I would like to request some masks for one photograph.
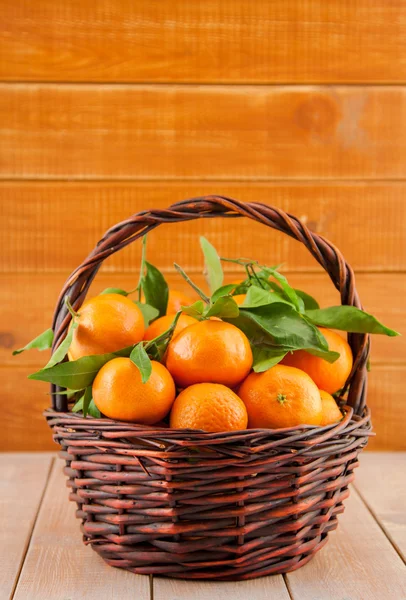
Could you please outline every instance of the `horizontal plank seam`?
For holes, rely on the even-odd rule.
[[[313,185],[315,182],[319,185],[365,183],[363,184],[379,183],[381,184],[406,183],[406,177],[397,177],[379,178],[369,177],[342,178],[328,177],[324,179],[308,177],[306,178],[292,177],[287,181],[286,176],[276,177],[257,177],[253,176],[239,177],[209,177],[202,178],[201,175],[195,176],[154,177],[148,176],[144,177],[140,176],[127,176],[113,177],[109,175],[105,177],[87,175],[79,176],[75,175],[57,176],[53,176],[49,174],[43,176],[39,175],[35,177],[22,175],[18,176],[13,176],[9,174],[0,174],[0,184],[5,183],[29,183],[46,182],[55,183],[59,182],[64,183],[136,183],[173,183],[178,184],[191,182],[204,184],[211,183],[217,183],[221,185],[229,183],[238,183],[242,184],[251,183],[277,184],[288,183],[292,185],[308,183]]]
[[[320,81],[314,80],[294,82],[290,81],[261,82],[237,81],[239,80],[225,81],[220,80],[208,81],[181,81],[127,80],[119,81],[97,80],[58,80],[30,79],[18,78],[18,80],[10,79],[0,79],[0,85],[9,86],[18,86],[41,85],[49,87],[54,87],[61,86],[66,87],[70,86],[85,87],[145,87],[164,88],[168,87],[197,88],[232,88],[262,88],[266,87],[273,88],[283,87],[284,89],[306,87],[328,88],[337,87],[344,88],[348,87],[353,88],[397,88],[406,86],[406,79],[401,81],[347,81],[343,80],[339,81]]]
[[[24,269],[0,270],[0,278],[13,276],[22,277],[34,274],[40,274],[45,277],[48,276],[59,275],[66,278],[70,275],[70,269],[61,269],[41,268],[39,269]],[[380,268],[373,267],[369,269],[367,268],[355,269],[355,276],[366,275],[406,275],[406,265],[404,269],[395,268],[391,269],[390,267]],[[292,269],[286,268],[282,270],[283,274],[291,276],[298,275],[315,275],[313,274],[325,275],[325,273],[320,271],[320,267],[304,267],[300,269]],[[99,275],[103,276],[126,277],[131,274],[137,275],[140,269],[129,268],[126,270],[120,270],[108,269],[100,272]],[[203,274],[203,270],[194,268],[193,269],[187,268],[188,275],[194,276]],[[226,276],[241,273],[240,269],[228,269],[224,271]],[[175,275],[176,273],[168,268],[160,270],[165,275]],[[96,244],[97,240],[93,242]]]
[[[276,184],[288,187],[292,187],[298,184],[305,184],[311,186],[317,185],[334,187],[337,184],[346,186],[359,185],[385,185],[389,183],[402,185],[406,185],[406,175],[405,178],[373,178],[369,179],[361,178],[332,178],[326,179],[316,178],[290,178],[282,177],[275,180]],[[28,185],[32,183],[43,185],[49,183],[67,183],[80,186],[84,183],[88,183],[96,185],[100,183],[104,184],[122,184],[124,179],[115,177],[105,178],[101,178],[93,177],[90,181],[84,180],[75,176],[63,178],[56,176],[49,180],[44,176],[39,179],[32,177],[25,177],[22,179],[16,176],[7,178],[5,176],[0,179],[0,186],[10,184],[21,184]],[[254,184],[271,183],[272,185],[275,181],[256,177],[242,181],[238,178],[234,177],[227,179],[220,179],[216,178],[210,179],[199,177],[193,180],[196,183],[205,184],[209,181],[210,183],[223,185],[225,183],[238,185],[247,181]],[[140,183],[145,184],[155,184],[159,182],[170,184],[176,187],[190,182],[186,177],[180,176],[178,178],[154,177],[147,176],[140,181],[134,179],[134,186]],[[133,184],[133,179],[129,177],[128,182]]]
[[[377,524],[396,552],[399,556],[403,563],[406,564],[406,560],[404,558],[400,549],[396,543],[392,538],[391,534],[387,531],[385,526],[380,520],[378,516],[373,509],[364,495],[360,490],[356,484],[356,479],[352,486],[358,495]]]
[[[51,472],[55,461],[55,457],[51,456],[43,489],[37,506],[37,510],[32,524],[31,529],[26,539],[22,557],[20,563],[19,567],[10,596],[10,600],[14,598],[15,594],[21,574],[25,561],[27,554],[31,544],[32,539],[44,498],[50,479]]]

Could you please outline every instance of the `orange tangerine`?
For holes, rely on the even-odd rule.
[[[152,361],[152,373],[147,383],[142,383],[140,371],[134,363],[128,358],[118,357],[106,363],[100,370],[94,380],[92,388],[94,401],[99,410],[109,418],[143,424],[151,425],[159,422],[167,415],[174,401],[176,392],[173,380],[167,369],[160,362]]]
[[[70,360],[75,360],[84,356],[102,354],[115,351],[137,343],[143,339],[145,328],[143,315],[138,306],[127,297],[117,294],[101,294],[86,301],[79,309],[78,326],[74,333],[68,355]]]
[[[249,428],[287,428],[299,425],[320,425],[322,417],[322,404],[318,388],[309,376],[304,372],[296,368],[279,364],[261,373],[251,373],[240,386],[238,394],[247,407]]]
[[[242,331],[233,325],[222,321],[205,320],[185,328],[169,343],[166,361],[166,365],[179,387],[186,387],[193,384],[210,382],[223,384],[232,387],[238,385],[247,375],[251,368],[253,360],[252,353],[248,339]]]
[[[170,427],[175,428],[199,429],[209,432],[215,432],[241,430],[246,429],[248,417],[246,408],[243,402],[234,392],[224,385],[211,383],[199,383],[184,389],[177,397],[172,408],[170,418]]]

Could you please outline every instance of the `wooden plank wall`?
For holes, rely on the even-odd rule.
[[[403,293],[406,286],[406,246],[404,240],[406,220],[406,4],[400,0],[309,1],[181,0],[98,0],[38,0],[31,2],[1,1],[0,72],[0,368],[2,375],[0,450],[46,450],[54,447],[40,412],[49,402],[46,385],[27,381],[25,375],[40,365],[43,357],[32,353],[13,359],[9,352],[49,325],[56,296],[65,278],[90,250],[107,227],[137,211],[205,193],[217,193],[274,204],[295,214],[339,246],[355,269],[364,306],[395,328],[406,331]],[[196,241],[198,234],[207,235],[227,256],[250,255],[274,264],[281,262],[294,283],[319,296],[324,305],[338,300],[327,277],[299,244],[253,223],[212,220],[160,228],[149,237],[149,259],[161,265],[174,287],[184,287],[171,271],[174,259],[200,278],[201,263]],[[369,399],[377,435],[369,447],[377,449],[406,449],[402,420],[406,415],[403,388],[406,371],[405,339],[374,339]],[[135,244],[107,262],[93,290],[110,285],[130,286],[135,279],[141,252]]]

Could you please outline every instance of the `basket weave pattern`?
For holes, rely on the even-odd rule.
[[[224,433],[209,433],[142,426],[105,419],[84,418],[68,411],[66,395],[53,394],[53,407],[46,412],[46,417],[61,448],[60,456],[65,460],[71,500],[76,501],[84,539],[110,564],[139,573],[153,573],[175,577],[226,580],[246,579],[294,570],[306,563],[327,542],[327,534],[337,526],[337,516],[342,510],[359,451],[366,445],[371,427],[366,400],[366,363],[369,351],[369,335],[353,334],[348,337],[354,358],[354,367],[348,381],[348,397],[341,423],[324,427],[302,426],[280,430],[252,430]],[[71,319],[62,300],[67,293],[75,309],[80,307],[91,283],[104,259],[161,224],[202,218],[246,216],[302,241],[327,272],[341,295],[341,303],[361,307],[352,270],[336,248],[322,237],[309,231],[298,219],[270,206],[256,203],[246,204],[224,197],[210,196],[177,203],[168,209],[142,212],[111,228],[81,265],[69,277],[58,300],[54,318],[55,346],[64,338]]]

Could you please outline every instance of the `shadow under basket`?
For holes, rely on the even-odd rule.
[[[217,433],[144,426],[103,419],[86,418],[68,411],[67,397],[53,387],[53,406],[45,414],[56,441],[61,447],[60,455],[66,462],[65,470],[71,490],[70,499],[77,503],[77,513],[84,539],[108,564],[142,574],[154,574],[189,579],[242,580],[295,570],[308,562],[327,541],[328,533],[337,527],[337,515],[342,512],[359,453],[366,444],[371,433],[370,415],[366,403],[366,366],[369,350],[369,335],[352,334],[347,337],[354,356],[354,366],[347,383],[348,394],[342,422],[324,427],[306,426],[275,430],[262,429]],[[82,304],[88,289],[104,259],[161,224],[216,217],[231,218],[244,216],[280,231],[302,242],[327,272],[340,293],[342,303],[362,308],[355,288],[353,271],[336,248],[325,239],[309,230],[296,218],[268,205],[241,202],[225,197],[207,196],[177,203],[165,210],[144,211],[111,228],[81,265],[69,277],[59,297],[54,318],[55,348],[65,336],[71,319],[62,299],[67,295],[76,309]]]

